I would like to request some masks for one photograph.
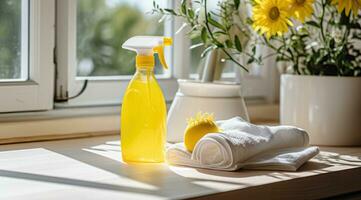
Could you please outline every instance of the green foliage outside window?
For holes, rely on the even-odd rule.
[[[11,79],[20,78],[21,74],[21,0],[1,0],[0,3],[0,79]]]
[[[158,23],[159,17],[146,14],[143,10],[120,1],[116,4],[112,6],[108,6],[104,0],[78,0],[77,11],[77,46],[78,76],[96,76],[119,75],[132,75],[135,71],[135,53],[124,49],[120,46],[129,38],[136,35],[163,35],[163,23]],[[162,68],[157,66],[156,73],[162,73]],[[84,62],[91,69],[82,69]]]

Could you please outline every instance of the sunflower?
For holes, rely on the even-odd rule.
[[[314,1],[315,0],[288,0],[290,6],[291,14],[292,12],[292,17],[299,20],[303,23],[306,20],[304,19],[308,17],[313,13],[313,9],[312,5]]]
[[[356,15],[357,17],[358,11],[361,7],[361,0],[332,0],[332,4],[338,4],[337,8],[339,13],[342,13],[344,9],[347,16],[349,16],[351,9],[355,17]]]
[[[284,33],[288,31],[288,26],[293,26],[292,22],[289,19],[288,8],[289,10],[288,1],[282,0],[256,0],[256,4],[253,8],[253,22],[254,20],[253,26],[255,30],[261,34],[266,34],[266,37],[269,38],[274,35],[280,36]]]

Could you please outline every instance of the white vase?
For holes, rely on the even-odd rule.
[[[361,77],[347,77],[325,76],[314,76],[282,75],[281,80],[281,91],[280,114],[281,124],[293,125],[298,126],[307,130],[310,136],[310,143],[320,145],[345,146],[350,146],[361,145]]]
[[[241,95],[241,88],[240,84],[223,82],[217,83],[204,83],[188,80],[178,80],[179,85],[179,89],[175,97],[169,110],[167,124],[167,142],[182,142],[184,131],[187,125],[187,119],[194,116],[199,112],[204,112],[213,113],[216,120],[226,119],[239,116],[248,121],[249,119],[245,103],[243,98]]]

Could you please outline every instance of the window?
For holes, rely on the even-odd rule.
[[[5,112],[35,110],[42,110],[51,109],[53,105],[53,85],[54,75],[53,77],[54,67],[52,57],[54,45],[54,26],[55,22],[53,13],[55,12],[54,1],[26,0],[2,0],[0,3],[0,93],[1,99],[0,108],[0,112]]]
[[[173,34],[184,23],[178,19],[166,20],[162,23],[158,23],[159,17],[145,13],[152,9],[152,1],[114,0],[0,0],[0,112],[9,112],[53,109],[54,105],[59,106],[118,105],[121,101],[127,85],[135,70],[134,63],[135,53],[122,49],[121,44],[128,38],[134,35],[164,35],[173,37],[174,45],[166,51],[167,62],[171,67],[168,71],[161,68],[158,61],[155,69],[156,75],[165,95],[166,100],[172,100],[177,89],[177,78],[192,78],[196,74],[199,66],[201,49],[188,50],[192,43],[184,33]],[[223,75],[224,80],[244,81],[244,94],[249,97],[260,97],[270,100],[274,99],[275,93],[274,76],[270,76],[275,63],[269,63],[263,68],[256,66],[250,75],[244,75],[242,79],[240,70],[231,63],[227,63]],[[177,7],[181,0],[157,0],[163,7]],[[85,83],[88,83],[83,93],[79,96],[76,95],[84,89]]]
[[[126,87],[135,70],[135,53],[121,48],[122,43],[131,36],[138,35],[163,35],[172,36],[173,28],[172,22],[158,23],[159,17],[146,13],[152,9],[152,1],[147,1],[143,2],[128,0],[67,0],[63,1],[57,1],[57,33],[57,65],[58,75],[56,91],[57,99],[66,99],[75,95],[81,90],[87,80],[88,84],[83,94],[78,97],[67,102],[66,105],[74,106],[85,105],[89,105],[120,104]],[[164,71],[157,60],[157,65],[155,71],[158,80],[165,93],[165,97],[169,100],[174,96],[177,86],[176,80],[173,78],[172,69]],[[171,67],[172,65],[172,53],[171,48],[167,48],[166,56]],[[164,5],[169,2],[166,0],[162,0]]]
[[[164,23],[159,23],[159,17],[147,14],[152,8],[152,1],[145,1],[141,3],[130,0],[114,0],[110,1],[100,0],[77,0],[77,14],[76,18],[77,31],[76,35],[77,57],[77,77],[112,76],[133,75],[135,72],[135,53],[124,49],[121,46],[127,39],[135,35],[164,35]],[[166,73],[157,61],[155,69],[155,74],[162,74]]]

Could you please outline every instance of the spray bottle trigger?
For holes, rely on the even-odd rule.
[[[168,69],[168,66],[165,60],[164,51],[164,46],[162,45],[160,46],[154,47],[154,52],[158,53],[158,57],[162,65],[165,69]]]

